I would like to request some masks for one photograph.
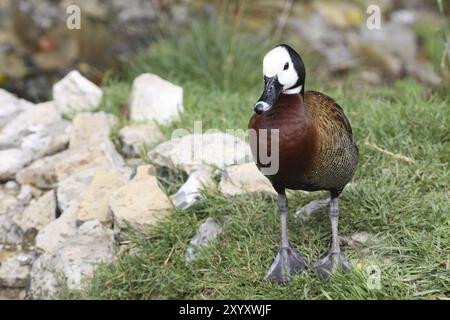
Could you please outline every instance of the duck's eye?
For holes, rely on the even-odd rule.
[[[287,61],[284,66],[283,70],[287,70],[289,68],[289,64]]]

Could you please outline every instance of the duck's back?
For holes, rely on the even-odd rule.
[[[314,91],[306,91],[304,100],[305,110],[317,130],[318,142],[316,149],[315,158],[312,166],[310,179],[317,185],[326,190],[333,190],[339,193],[351,179],[356,169],[359,155],[357,147],[353,140],[353,136],[352,129],[349,122],[342,109],[333,99],[322,93]]]

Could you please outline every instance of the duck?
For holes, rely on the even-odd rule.
[[[288,237],[288,201],[285,190],[326,191],[330,194],[328,213],[331,229],[331,244],[327,253],[313,265],[314,271],[326,281],[339,267],[348,272],[351,266],[341,252],[338,230],[339,210],[339,197],[345,187],[353,178],[358,164],[359,152],[353,137],[352,127],[342,108],[330,97],[318,91],[305,91],[306,69],[300,54],[287,44],[280,44],[270,50],[263,58],[263,69],[264,89],[262,95],[252,108],[254,112],[249,121],[250,143],[253,158],[258,168],[270,181],[277,194],[277,205],[280,216],[281,237],[278,251],[264,278],[267,281],[272,280],[277,282],[286,283],[307,267],[307,258],[295,250]],[[266,159],[270,155],[270,164]]]

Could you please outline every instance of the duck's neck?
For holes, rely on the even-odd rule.
[[[300,85],[300,86],[283,91],[283,94],[288,94],[286,95],[294,94],[298,94],[302,92],[303,92],[303,85]]]

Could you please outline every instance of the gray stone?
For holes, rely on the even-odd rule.
[[[102,263],[108,263],[112,261],[116,252],[116,248],[112,231],[103,227],[99,221],[92,220],[82,224],[75,234],[65,243],[55,248],[51,251],[43,253],[33,264],[31,271],[31,279],[29,295],[34,299],[50,299],[54,298],[65,288],[72,290],[81,290],[87,286],[93,274],[97,264]]]
[[[77,229],[76,224],[78,214],[78,207],[73,207],[67,208],[58,219],[54,220],[41,229],[38,233],[35,240],[35,244],[36,248],[40,251],[47,252],[51,252],[66,242],[73,236],[75,235]]]
[[[201,250],[209,245],[211,241],[215,240],[222,231],[221,225],[220,227],[213,218],[209,217],[200,227],[198,233],[192,238],[188,247],[186,251],[185,259],[189,262],[194,260],[198,257],[201,252]]]
[[[30,271],[30,266],[21,264],[17,254],[9,257],[5,261],[0,262],[0,287],[19,288],[24,288],[28,285],[29,281]]]
[[[203,198],[201,191],[205,189],[211,189],[215,187],[215,183],[212,177],[212,173],[210,169],[205,169],[203,168],[198,170],[191,173],[188,179],[178,191],[174,195],[170,196],[170,198],[175,207],[182,209],[187,209],[200,202]]]

